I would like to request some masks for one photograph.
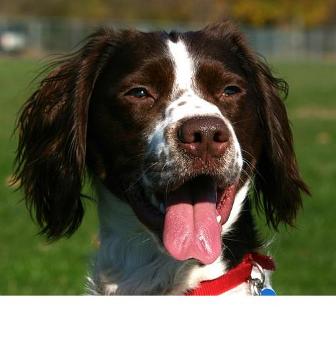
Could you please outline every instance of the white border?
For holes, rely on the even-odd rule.
[[[0,297],[0,343],[32,343],[36,344],[87,343],[135,343],[178,344],[199,343],[206,344],[267,342],[272,343],[333,343],[335,339],[334,327],[335,321],[336,297],[233,297],[227,298],[205,297],[95,297]]]

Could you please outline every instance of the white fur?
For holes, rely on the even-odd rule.
[[[222,256],[219,256],[216,260],[216,261],[211,264],[202,266],[200,267],[194,267],[191,271],[188,279],[189,289],[194,289],[198,286],[200,282],[207,280],[212,280],[217,278],[221,276],[226,272],[227,268],[226,264],[223,260]]]
[[[190,90],[191,88],[193,78],[194,74],[194,62],[191,58],[184,43],[180,40],[175,43],[169,40],[168,43],[168,47],[175,66],[175,91],[186,90]]]
[[[245,199],[247,195],[249,188],[250,181],[247,181],[241,188],[237,193],[235,197],[231,212],[227,221],[222,227],[222,235],[224,235],[228,233],[232,228],[233,230],[233,225],[236,221],[241,211],[242,206]]]

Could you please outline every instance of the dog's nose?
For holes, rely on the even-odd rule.
[[[177,132],[178,143],[181,148],[190,155],[201,158],[205,160],[207,157],[218,158],[224,154],[228,146],[230,135],[230,133],[225,123],[221,118],[212,116],[204,116],[198,117],[191,118],[185,121],[178,127]]]

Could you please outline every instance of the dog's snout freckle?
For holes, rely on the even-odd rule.
[[[168,117],[169,115],[170,117],[175,109],[174,107],[173,107],[169,109],[168,112]]]

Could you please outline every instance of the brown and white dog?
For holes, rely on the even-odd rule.
[[[239,263],[246,253],[258,250],[260,244],[251,212],[251,201],[254,200],[258,209],[263,208],[268,224],[276,228],[280,222],[292,225],[301,203],[301,192],[309,192],[299,174],[286,110],[279,93],[287,93],[287,83],[273,76],[267,66],[250,50],[241,34],[228,21],[193,32],[142,32],[129,30],[117,31],[103,29],[92,35],[80,50],[61,61],[41,83],[39,88],[26,103],[18,123],[20,135],[17,161],[16,176],[25,192],[27,203],[48,238],[55,239],[73,234],[80,224],[83,216],[81,193],[86,173],[90,175],[97,195],[100,226],[100,244],[90,281],[91,293],[98,294],[183,294],[203,281],[217,278]],[[250,295],[249,286],[245,282],[239,290]]]

